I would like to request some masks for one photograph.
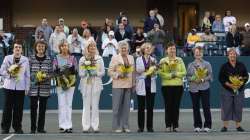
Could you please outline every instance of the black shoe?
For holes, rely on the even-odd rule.
[[[41,133],[48,133],[44,130],[39,130],[36,132]]]
[[[137,131],[139,133],[145,132],[144,131],[144,130],[139,128]]]
[[[223,127],[222,129],[221,127],[221,132],[227,132],[228,131],[227,127]]]
[[[64,131],[64,129],[63,128],[59,128],[60,131]]]
[[[154,129],[152,128],[148,129],[147,131],[152,133],[153,131],[154,133]]]
[[[72,133],[72,130],[68,129],[67,128],[66,133]]]
[[[236,130],[239,132],[244,132],[245,130],[240,126],[241,127],[237,127]]]
[[[36,133],[36,130],[30,130],[32,131],[29,133],[34,134]]]
[[[1,134],[9,134],[9,130],[3,130],[2,129]]]
[[[24,133],[22,129],[17,129],[19,130],[15,130],[15,134],[23,134]]]

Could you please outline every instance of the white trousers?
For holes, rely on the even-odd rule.
[[[62,88],[58,87],[57,88],[58,102],[58,106],[59,128],[65,129],[69,129],[72,128],[72,103],[74,92],[75,87],[72,87],[67,90],[62,90]]]
[[[85,87],[87,88],[84,92],[86,93],[81,93],[84,95],[82,96],[83,102],[83,108],[82,119],[82,123],[83,131],[87,131],[92,127],[93,130],[95,131],[99,130],[99,105],[100,95],[101,91],[93,93],[93,88],[96,88],[91,84]]]

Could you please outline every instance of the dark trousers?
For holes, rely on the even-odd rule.
[[[192,99],[193,111],[194,127],[197,128],[197,127],[202,128],[202,120],[200,110],[200,100],[202,105],[205,120],[204,124],[204,128],[206,128],[206,127],[211,129],[212,122],[211,118],[210,103],[210,93],[209,89],[207,90],[200,91],[196,93],[194,93],[190,92],[191,98]]]
[[[162,89],[162,93],[164,98],[165,108],[165,122],[166,128],[170,127],[177,128],[179,127],[178,120],[179,122],[179,110],[180,106],[181,98],[183,94],[183,87],[181,86],[163,86]]]
[[[143,96],[137,95],[138,103],[138,125],[139,129],[144,129],[145,117],[145,103],[146,101],[147,117],[147,128],[148,130],[153,128],[153,113],[154,103],[155,93],[151,93],[150,89],[146,89],[146,96]]]
[[[34,131],[37,129],[39,131],[44,130],[45,121],[45,117],[47,102],[48,97],[44,97],[34,96],[35,97],[30,97],[30,108],[31,114],[30,112],[31,122],[31,130]],[[39,102],[39,109],[38,124],[37,121],[37,114],[38,104],[38,100]]]
[[[22,128],[23,107],[24,101],[25,91],[19,90],[14,90],[4,89],[5,93],[5,100],[3,110],[2,120],[1,124],[2,130],[9,131],[11,124],[12,121],[12,126],[15,131],[21,130]]]

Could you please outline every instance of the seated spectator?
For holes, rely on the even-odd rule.
[[[160,29],[159,24],[154,24],[154,29],[149,32],[148,32],[147,36],[150,43],[151,42],[154,47],[154,51],[153,51],[155,55],[159,57],[163,57],[164,53],[164,44],[166,35],[164,31]]]
[[[216,42],[216,36],[213,34],[211,32],[209,28],[207,28],[204,33],[201,37],[201,41],[204,41],[200,43],[202,44],[199,44],[199,47],[200,45],[203,49],[204,47],[204,55],[208,55],[211,56],[214,54],[212,53],[217,53],[217,48],[215,47],[216,43],[215,40]],[[197,47],[198,44],[196,44]]]
[[[89,29],[85,29],[83,32],[83,37],[82,35],[83,39],[83,45],[81,46],[83,46],[82,50],[82,54],[85,55],[85,51],[84,53],[85,47],[89,46],[89,43],[94,42],[95,42],[94,38],[95,37],[91,36],[91,31]]]
[[[128,41],[129,42],[130,41],[132,37],[131,34],[128,33],[125,29],[124,25],[121,23],[119,24],[119,28],[116,32],[115,30],[115,38],[117,41],[118,42],[124,40]]]
[[[59,18],[58,23],[62,28],[67,38],[69,34],[69,30],[68,25],[67,27],[64,23],[64,19],[63,18]]]
[[[164,27],[164,19],[162,15],[160,14],[159,13],[158,8],[156,8],[154,9],[156,17],[158,20],[162,29],[163,25]]]
[[[131,37],[134,33],[134,30],[132,26],[130,25],[132,24],[129,24],[127,17],[122,17],[122,21],[121,22],[124,26],[125,31],[128,32]]]
[[[56,25],[54,32],[52,33],[50,37],[49,42],[50,51],[48,52],[51,57],[54,58],[58,53],[59,55],[59,49],[58,47],[60,43],[64,40],[66,40],[66,36],[64,32],[62,32],[62,27],[61,29],[60,25]]]
[[[188,56],[192,54],[192,48],[196,47],[195,46],[195,43],[199,41],[201,41],[201,39],[199,35],[197,35],[197,30],[196,29],[192,29],[190,34],[189,34],[187,38],[187,42],[184,49],[186,49],[184,51],[186,52]]]
[[[131,53],[134,53],[136,51],[136,47],[139,46],[139,47],[145,42],[145,38],[143,34],[143,29],[139,27],[138,27],[135,36],[134,34],[134,38],[133,47],[131,49]]]
[[[114,37],[114,33],[113,31],[109,31],[108,35],[108,39],[107,37],[102,44],[102,48],[104,51],[103,50],[103,55],[101,56],[106,57],[112,57],[112,56],[117,54],[118,49],[117,44],[118,44],[115,38]]]
[[[232,47],[239,47],[241,43],[240,34],[237,30],[237,29],[236,25],[232,25],[229,29],[229,31],[226,36],[226,43],[227,47],[231,48]]]
[[[154,10],[150,10],[149,13],[149,18],[148,16],[144,23],[144,32],[147,33],[153,29],[154,29],[154,24],[159,24],[160,25],[159,21],[156,16],[155,13],[155,11]]]
[[[225,32],[225,28],[223,23],[221,19],[221,16],[220,15],[216,15],[215,20],[213,23],[212,27],[212,31],[215,32]]]
[[[85,29],[88,29],[91,33],[91,37],[92,35],[95,41],[97,38],[97,31],[95,30],[91,27],[89,22],[85,19],[84,18],[81,22],[81,30],[79,31],[80,33],[84,32]]]
[[[35,41],[37,42],[38,41],[42,41],[46,42],[45,37],[43,30],[39,30]]]
[[[205,32],[203,33],[206,33],[201,36],[201,41],[207,42],[205,41],[213,43],[215,43],[212,41],[216,41],[216,36],[214,35],[210,32],[210,28],[205,29]]]
[[[242,40],[241,51],[241,55],[244,56],[250,56],[250,24],[248,23],[247,23],[243,26],[245,26],[245,30],[242,34]]]
[[[77,28],[74,28],[71,35],[68,36],[67,40],[69,44],[69,49],[73,56],[74,55],[76,57],[77,61],[79,61],[82,55],[83,42],[83,38],[79,35]]]
[[[207,28],[211,28],[212,26],[212,25],[209,19],[210,15],[210,12],[208,11],[206,11],[204,17],[202,21],[202,27],[203,31]]]
[[[230,10],[226,11],[226,13],[224,19],[223,17],[223,22],[225,27],[225,31],[228,32],[229,31],[229,27],[232,25],[236,25],[237,20],[236,19],[233,15],[232,17],[232,14]]]
[[[36,42],[38,39],[39,41],[38,36],[39,31],[43,31],[44,35],[44,38],[47,44],[49,44],[49,40],[52,33],[53,33],[53,28],[52,30],[51,26],[48,25],[48,22],[46,18],[43,18],[42,21],[41,25],[36,28],[35,34],[35,38]]]

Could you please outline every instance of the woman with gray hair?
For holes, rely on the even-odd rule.
[[[235,121],[236,125],[236,130],[240,132],[242,132],[245,130],[241,127],[240,123],[242,120],[242,115],[244,100],[244,93],[243,93],[245,86],[244,86],[247,81],[249,77],[247,70],[244,64],[240,62],[237,60],[237,56],[236,49],[234,48],[229,48],[227,53],[228,55],[228,62],[224,63],[220,69],[219,76],[219,80],[222,86],[221,93],[221,118],[223,122],[223,127],[220,132],[227,132],[228,125],[228,121],[232,120]]]
[[[127,42],[125,41],[121,41],[118,43],[119,53],[119,54],[112,57],[109,67],[108,73],[110,77],[112,77],[113,81],[112,86],[112,99],[113,119],[113,130],[117,133],[126,132],[130,132],[129,127],[128,121],[129,119],[129,115],[130,107],[129,109],[130,103],[130,97],[135,81],[134,83],[133,74],[135,65],[133,56],[129,55],[129,46]]]

